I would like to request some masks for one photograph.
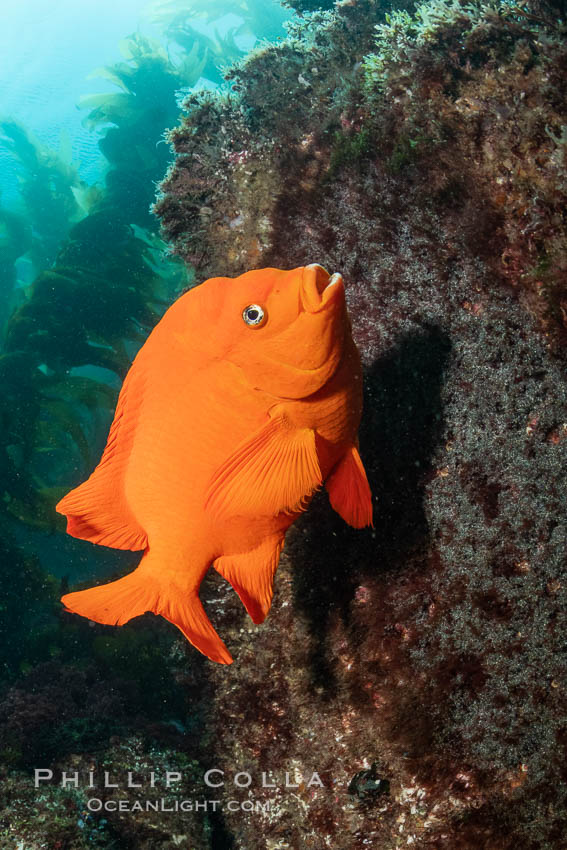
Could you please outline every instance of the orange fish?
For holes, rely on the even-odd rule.
[[[213,278],[182,295],[163,316],[136,357],[124,381],[103,456],[90,478],[60,500],[56,510],[68,517],[67,533],[103,546],[145,551],[137,569],[117,581],[62,596],[66,609],[100,623],[120,625],[150,610],[175,624],[197,649],[216,662],[231,663],[231,656],[206,615],[197,592],[211,564],[234,587],[254,623],[263,623],[271,605],[274,577],[287,529],[307,506],[314,492],[324,483],[332,506],[350,525],[359,528],[372,523],[372,495],[356,445],[362,406],[362,372],[347,313],[342,277],[314,264],[286,271],[271,268],[251,271],[236,278]]]

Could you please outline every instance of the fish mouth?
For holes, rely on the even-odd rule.
[[[342,277],[339,273],[330,274],[319,264],[315,263],[304,267],[300,289],[300,294],[302,306],[305,311],[311,313],[319,312],[344,295],[344,285]]]

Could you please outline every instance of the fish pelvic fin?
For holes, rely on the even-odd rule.
[[[213,661],[229,665],[233,660],[227,648],[214,629],[204,610],[196,590],[185,590],[170,579],[157,579],[154,570],[148,571],[145,555],[141,564],[136,570],[122,578],[106,584],[64,595],[61,600],[66,610],[102,624],[119,626],[146,612],[152,612],[162,616],[177,627],[194,647]]]
[[[215,561],[213,566],[232,586],[239,596],[250,617],[255,624],[259,624],[264,621],[270,609],[273,595],[273,581],[283,546],[284,540],[283,536],[279,538],[270,538],[262,543],[259,547],[249,552],[222,556]]]
[[[365,526],[373,526],[373,516],[372,495],[364,467],[357,448],[353,445],[345,453],[333,470],[325,483],[331,506],[348,524],[356,528],[361,528]]]
[[[270,420],[237,448],[217,470],[210,481],[205,500],[205,508],[219,517],[242,515],[246,516],[253,515],[274,516],[281,512],[293,513],[304,510],[312,494],[323,483],[316,448],[315,431],[308,428],[295,428],[282,418],[278,417]]]

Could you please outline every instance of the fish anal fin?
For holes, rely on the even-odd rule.
[[[66,594],[61,598],[66,610],[102,624],[119,626],[148,611],[159,614],[176,626],[193,646],[214,661],[225,664],[232,664],[232,659],[225,645],[214,629],[204,610],[196,590],[186,591],[172,580],[159,580],[153,569],[147,567],[146,555],[138,568],[123,578],[100,586]]]
[[[231,664],[233,660],[226,646],[217,633],[211,623],[196,592],[192,592],[186,596],[175,592],[166,597],[161,603],[157,612],[175,625],[192,645],[211,660],[223,664]]]
[[[259,547],[249,552],[222,556],[215,561],[213,565],[218,572],[230,583],[239,596],[250,617],[255,624],[263,623],[270,609],[273,595],[273,581],[284,541],[282,537],[275,539],[268,539]]]
[[[357,448],[353,444],[345,453],[333,470],[325,483],[331,505],[336,512],[349,524],[357,529],[368,525],[373,526],[372,517],[372,496],[364,467]]]
[[[310,496],[323,483],[317,455],[315,433],[311,428],[294,428],[282,418],[278,417],[270,420],[237,448],[217,470],[211,480],[206,494],[205,505],[208,510],[221,516],[250,515],[276,515],[281,512],[291,513],[303,510]]]

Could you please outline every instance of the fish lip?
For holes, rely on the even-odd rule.
[[[314,263],[304,267],[300,290],[302,306],[305,311],[311,313],[320,312],[330,304],[335,302],[344,292],[344,285],[342,277],[338,272],[332,275],[320,264]]]

